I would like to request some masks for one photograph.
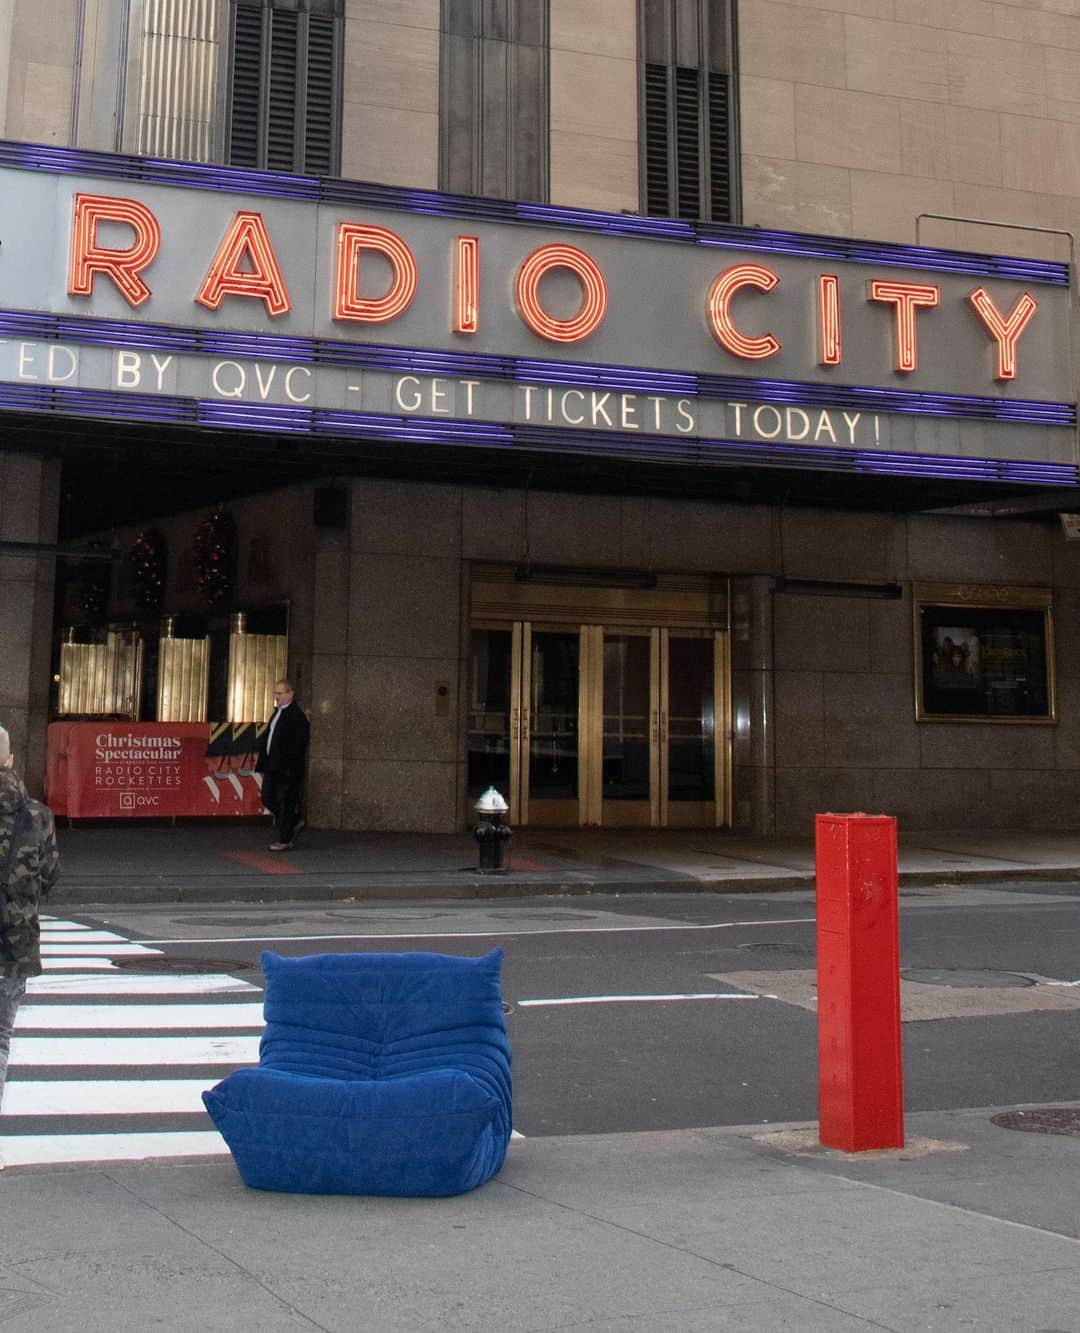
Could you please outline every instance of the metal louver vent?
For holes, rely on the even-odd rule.
[[[710,217],[718,222],[732,222],[731,158],[729,86],[728,76],[711,72],[708,77],[709,102],[708,107],[710,199]]]
[[[699,91],[699,70],[676,66],[675,73],[675,124],[677,216],[683,219],[693,220],[701,217],[701,153],[700,149],[701,111]]]
[[[235,10],[231,107],[230,162],[238,166],[255,167],[259,166],[259,108],[262,54],[262,13],[259,9],[238,6]]]
[[[288,172],[299,171],[324,177],[338,170],[340,98],[339,58],[342,35],[342,0],[233,0],[232,65],[229,142],[229,161],[237,165]]]
[[[664,65],[647,64],[645,68],[645,142],[646,210],[649,215],[670,216],[669,160],[668,147],[668,102],[667,69]]]
[[[271,170],[293,171],[296,166],[297,56],[299,17],[295,12],[274,9],[271,13],[270,46],[267,95],[267,137],[266,166]]]
[[[335,44],[334,19],[313,14],[309,17],[305,121],[304,170],[311,175],[327,175],[332,174],[334,163]]]

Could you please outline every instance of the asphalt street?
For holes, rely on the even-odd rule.
[[[210,1127],[194,1097],[234,1066],[252,1060],[257,1041],[261,951],[297,953],[418,949],[473,955],[498,946],[505,951],[504,987],[514,1059],[516,1128],[526,1138],[813,1120],[817,1116],[814,896],[801,891],[753,895],[656,895],[475,902],[320,904],[180,908],[176,904],[70,914],[71,929],[53,926],[54,968],[20,1020],[5,1112],[7,1136],[124,1135],[132,1131],[203,1135]],[[1080,983],[1079,887],[1073,882],[926,887],[901,894],[905,1102],[908,1112],[1080,1100]],[[168,1007],[129,994],[120,1017],[103,1017],[106,1000],[76,993],[91,983],[115,989],[150,972],[191,980],[192,993],[172,995]],[[156,1080],[181,1078],[191,1092],[187,1103],[154,1102],[147,1091]],[[62,1105],[61,1085],[82,1092],[74,1104]],[[207,1004],[208,977],[222,994],[216,1006]],[[55,1084],[55,1115],[47,1098],[32,1101]],[[218,1034],[199,1043],[201,1029]]]

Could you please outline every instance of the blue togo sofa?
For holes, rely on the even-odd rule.
[[[473,1189],[495,1176],[503,1164],[512,1129],[511,1055],[501,1003],[501,949],[478,958],[460,958],[431,953],[329,954],[290,958],[264,952],[266,1022],[258,1066],[235,1071],[202,1096],[207,1109],[229,1147],[244,1183],[255,1188],[287,1192],[446,1197]]]

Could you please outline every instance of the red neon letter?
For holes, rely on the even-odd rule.
[[[842,357],[842,340],[839,299],[839,284],[837,276],[821,274],[819,278],[819,365],[828,366],[840,364]]]
[[[479,239],[472,236],[459,236],[456,240],[454,303],[452,323],[453,333],[476,334],[479,326]]]
[[[151,290],[138,273],[152,262],[160,248],[161,236],[159,223],[148,207],[131,199],[79,193],[75,196],[71,243],[68,292],[73,295],[91,296],[96,271],[110,276],[131,306],[137,307],[151,295]],[[124,249],[103,247],[97,243],[97,228],[100,221],[124,223],[131,227],[135,235],[134,244]]]
[[[915,372],[918,367],[918,346],[915,311],[919,307],[937,307],[940,297],[940,288],[931,284],[920,284],[878,280],[871,280],[869,284],[869,300],[894,304],[896,316],[896,346],[895,369],[899,372]]]
[[[416,261],[408,245],[395,233],[385,228],[342,222],[337,229],[337,258],[332,315],[333,319],[373,323],[387,322],[405,311],[414,299],[418,280]],[[374,250],[389,260],[393,274],[390,289],[380,298],[363,298],[358,295],[360,258],[364,249]]]
[[[771,333],[754,337],[745,335],[736,329],[730,313],[730,303],[735,293],[743,287],[750,286],[766,292],[772,291],[779,283],[779,275],[764,266],[752,263],[742,263],[731,267],[716,278],[709,291],[707,302],[707,315],[712,334],[724,349],[743,359],[758,360],[773,356],[782,346]]]
[[[213,259],[195,300],[211,310],[218,310],[225,295],[252,297],[263,300],[269,315],[276,316],[288,312],[292,305],[262,215],[256,212],[240,211],[234,216]],[[240,265],[245,259],[249,266],[241,269]]]
[[[585,338],[595,331],[605,316],[607,307],[607,285],[602,273],[591,257],[576,247],[552,242],[541,247],[528,256],[519,270],[516,281],[516,302],[521,319],[533,332],[552,342],[574,342]],[[583,301],[577,315],[567,321],[552,317],[542,307],[538,294],[539,284],[545,274],[557,268],[566,268],[576,275],[582,285]]]
[[[996,379],[1004,381],[1015,378],[1017,371],[1017,343],[1037,309],[1037,301],[1026,291],[1018,298],[1008,316],[1002,316],[995,303],[984,287],[978,287],[969,294],[969,300],[996,345]]]

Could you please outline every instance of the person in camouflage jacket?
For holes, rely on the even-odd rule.
[[[59,864],[53,817],[47,807],[29,798],[25,787],[13,770],[9,734],[0,726],[0,1103],[2,1099],[15,1015],[26,989],[26,979],[41,974],[39,902],[57,880]]]

